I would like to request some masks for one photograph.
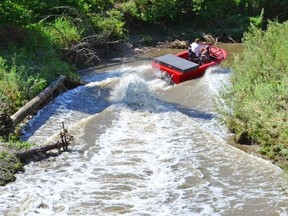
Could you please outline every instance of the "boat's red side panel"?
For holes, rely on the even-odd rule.
[[[155,68],[160,68],[158,69],[166,72],[170,75],[172,80],[177,84],[192,79],[201,77],[205,72],[206,69],[216,64],[215,62],[211,62],[207,64],[200,66],[198,69],[194,70],[184,73],[182,73],[173,69],[159,64],[155,62],[153,62],[152,65]]]

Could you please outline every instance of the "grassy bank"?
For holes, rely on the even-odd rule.
[[[22,163],[16,158],[14,154],[6,150],[2,149],[0,151],[0,186],[7,184],[7,183],[15,180],[15,178],[14,174],[17,172],[25,170],[23,168],[23,167]]]
[[[255,27],[251,27],[250,31],[246,33],[243,40],[244,44],[244,52],[235,57],[232,65],[233,71],[231,77],[231,85],[227,86],[222,92],[220,100],[220,106],[218,106],[222,121],[227,125],[230,130],[236,134],[236,141],[243,144],[256,144],[260,145],[260,152],[276,162],[281,166],[287,168],[288,152],[288,63],[287,59],[288,53],[288,22],[282,23],[274,22],[270,22],[266,31],[260,29]]]
[[[60,20],[53,24],[55,25],[44,27],[41,25],[33,25],[23,28],[19,27],[7,26],[0,30],[1,39],[5,42],[1,44],[0,59],[0,111],[4,110],[10,114],[14,112],[20,107],[35,96],[60,74],[76,77],[74,72],[75,68],[74,66],[63,60],[63,54],[61,49],[66,47],[64,45],[65,42],[60,39],[61,33],[55,31],[54,27],[59,25]],[[62,20],[63,31],[67,30],[70,26]],[[65,37],[68,40],[72,38],[71,32],[66,34]]]

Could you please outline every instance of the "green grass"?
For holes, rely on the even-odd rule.
[[[32,143],[31,145],[31,143],[19,140],[17,136],[15,135],[11,135],[6,139],[8,140],[5,140],[1,138],[0,141],[4,141],[6,143],[4,144],[7,148],[12,149],[17,151],[30,149],[33,145]],[[1,160],[1,155],[0,158]]]
[[[80,38],[80,36],[76,37],[75,27],[69,25],[66,20],[55,20],[55,26],[61,29],[64,32],[66,43],[59,39],[61,33],[57,32],[54,27],[44,27],[41,25],[32,25],[28,27],[27,33],[24,37],[26,38],[25,43],[18,47],[15,42],[11,43],[8,49],[2,49],[0,52],[0,97],[1,103],[6,103],[6,108],[8,105],[10,114],[14,112],[39,93],[50,83],[61,75],[65,75],[70,77],[77,78],[75,71],[75,67],[64,60],[62,56],[61,47],[65,48],[68,43],[72,43]]]

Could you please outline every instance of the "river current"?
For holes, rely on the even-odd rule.
[[[42,144],[54,142],[64,122],[69,131],[75,138],[75,143],[65,152],[56,157],[51,157],[45,160],[31,163],[25,166],[25,172],[17,174],[16,181],[0,188],[0,214],[9,216],[20,215],[83,215],[116,216],[120,215],[133,216],[207,216],[213,215],[241,216],[246,215],[261,216],[288,215],[287,179],[279,168],[270,162],[252,154],[248,154],[229,144],[231,134],[218,122],[213,107],[213,101],[222,85],[228,82],[229,70],[221,68],[210,68],[203,77],[174,86],[155,78],[149,61],[135,61],[135,62],[94,70],[83,74],[82,79],[90,83],[62,94],[40,111],[23,129],[23,139],[35,143]]]

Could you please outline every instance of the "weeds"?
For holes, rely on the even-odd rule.
[[[51,46],[52,40],[50,29],[44,28],[38,25],[31,25],[29,29],[25,44],[21,48],[10,46],[9,50],[2,50],[0,60],[0,94],[1,102],[13,102],[8,104],[10,113],[14,112],[28,101],[34,97],[40,92],[52,81],[60,75],[67,75],[71,77],[77,77],[74,72],[75,68],[62,60],[61,59],[61,51]],[[69,41],[72,41],[71,37]]]

